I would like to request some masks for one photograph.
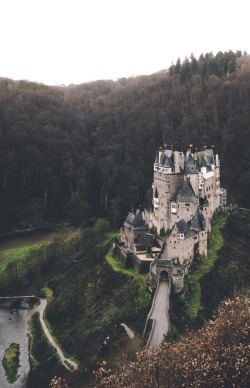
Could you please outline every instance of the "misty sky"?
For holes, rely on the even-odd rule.
[[[193,52],[197,58],[201,53],[234,50],[241,50],[250,53],[248,0],[240,0],[233,2],[226,0],[211,0],[206,2],[201,0],[80,0],[1,0],[0,5],[1,17],[0,30],[1,44],[0,77],[7,77],[13,79],[24,79],[52,85],[59,84],[76,84],[99,79],[114,79],[152,73],[168,68],[178,57],[182,60]]]

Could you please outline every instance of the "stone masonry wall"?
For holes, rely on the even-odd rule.
[[[194,253],[194,244],[198,241],[198,237],[197,235],[184,239],[178,239],[178,232],[176,226],[169,237],[167,237],[167,254],[169,259],[172,258],[178,258],[181,265],[183,264],[185,260],[190,263],[193,259]]]

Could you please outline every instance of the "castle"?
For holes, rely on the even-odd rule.
[[[182,289],[185,275],[190,265],[195,257],[203,258],[207,257],[207,235],[211,228],[211,219],[214,212],[218,207],[226,205],[226,191],[220,187],[220,164],[218,154],[214,155],[213,149],[204,148],[200,151],[192,151],[190,146],[186,152],[173,150],[165,146],[158,149],[154,165],[154,175],[152,187],[152,204],[151,209],[146,209],[142,213],[139,209],[134,213],[129,213],[121,230],[121,239],[122,243],[118,245],[117,256],[125,267],[132,267],[140,273],[149,273],[156,281],[163,276],[169,278],[176,292]]]

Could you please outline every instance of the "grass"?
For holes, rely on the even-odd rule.
[[[30,373],[28,379],[28,387],[32,387],[41,388],[48,387],[51,380],[55,375],[60,376],[64,373],[64,368],[61,363],[56,351],[49,342],[41,326],[38,313],[35,313],[28,322],[29,330],[29,341],[30,363],[31,368]]]
[[[139,293],[140,294],[139,299],[141,305],[145,307],[146,306],[150,303],[150,297],[148,293],[146,291],[147,287],[146,286],[146,278],[147,278],[145,274],[141,274],[131,268],[129,269],[124,268],[118,260],[114,257],[113,252],[113,248],[111,248],[105,258],[106,260],[112,268],[114,272],[119,272],[125,275],[133,278],[138,283],[140,288]]]
[[[34,367],[44,362],[53,356],[55,356],[57,352],[56,351],[49,342],[47,338],[42,329],[39,318],[39,314],[35,313],[31,318],[28,323],[32,341],[31,342],[31,351],[33,366]]]
[[[216,223],[212,226],[212,230],[209,236],[209,241],[208,254],[207,258],[202,261],[199,265],[198,269],[192,274],[190,276],[188,281],[192,288],[192,294],[188,302],[188,307],[186,311],[189,317],[193,320],[196,318],[201,307],[201,292],[200,281],[204,275],[211,271],[217,258],[217,253],[223,245],[223,239],[222,235],[220,231],[224,226],[227,220],[228,214],[221,214],[217,216]]]
[[[51,233],[47,235],[37,236],[30,236],[25,238],[13,240],[5,242],[0,245],[0,272],[3,272],[5,268],[9,262],[25,258],[29,255],[31,251],[39,249],[43,246],[48,245],[52,242],[55,235],[55,233]]]
[[[11,384],[15,382],[17,380],[18,376],[17,371],[18,373],[20,354],[20,345],[15,343],[12,343],[9,348],[5,351],[4,357],[2,363],[3,366],[7,377],[8,382]]]
[[[29,255],[32,251],[40,249],[43,246],[47,246],[52,243],[55,238],[61,238],[64,232],[68,239],[75,236],[79,231],[74,229],[67,230],[63,231],[60,231],[38,235],[28,236],[24,238],[20,238],[13,240],[7,241],[0,244],[0,273],[3,272],[8,263],[17,260],[23,259]]]

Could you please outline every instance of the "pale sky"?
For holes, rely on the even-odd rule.
[[[201,53],[234,50],[250,51],[248,0],[239,0],[232,2],[228,0],[151,0],[0,0],[1,21],[0,26],[1,51],[0,64],[0,77],[6,77],[17,80],[22,79],[44,83],[48,85],[69,84],[77,84],[100,79],[115,79],[153,73],[167,68],[180,57],[181,61],[192,53],[198,58]]]

